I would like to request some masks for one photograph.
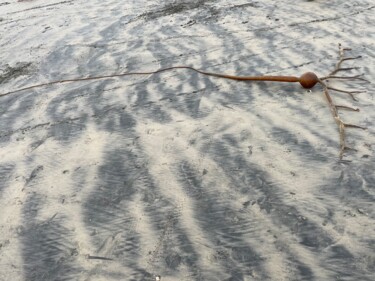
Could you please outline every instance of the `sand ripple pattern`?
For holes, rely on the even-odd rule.
[[[203,76],[188,70],[181,69],[158,74],[64,84],[26,91],[0,98],[0,280],[155,280],[158,275],[164,280],[375,280],[375,175],[374,84],[334,82],[341,86],[367,90],[353,106],[361,108],[360,113],[342,112],[346,121],[368,127],[367,131],[348,130],[348,142],[359,151],[348,154],[342,162],[338,160],[339,145],[338,133],[319,86],[310,93],[294,84],[238,82]],[[352,47],[354,55],[363,55],[363,60],[349,63],[349,67],[358,65],[369,80],[374,80],[374,9],[372,1],[268,1],[82,1],[10,1],[0,1],[0,93],[46,81],[130,71],[150,71],[175,65],[187,65],[213,72],[243,75],[299,75],[308,70],[325,76],[337,61],[337,43]],[[348,97],[335,93],[334,98],[340,104],[353,105]]]

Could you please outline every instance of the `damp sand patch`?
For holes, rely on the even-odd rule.
[[[30,73],[32,69],[32,63],[30,62],[19,62],[12,66],[8,65],[10,64],[6,64],[3,69],[0,70],[0,84],[6,83],[10,80],[17,78],[20,76],[26,75]]]

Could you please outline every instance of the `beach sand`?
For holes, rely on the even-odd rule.
[[[375,81],[374,5],[372,1],[207,1],[43,1],[0,0],[0,280],[157,280],[158,275],[164,280],[375,280],[375,172],[374,83],[359,81],[330,81],[330,85],[343,89],[365,90],[354,101],[344,93],[330,92],[336,104],[359,108],[360,112],[340,110],[340,115],[345,122],[364,126],[367,130],[347,128],[346,141],[358,151],[348,151],[339,160],[340,142],[339,132],[319,84],[309,91],[296,84],[268,82],[242,82],[205,76],[186,69],[173,70],[153,75],[140,75],[51,85],[1,96],[5,93],[36,84],[58,80],[135,71],[151,71],[170,66],[185,65],[212,72],[241,75],[299,75],[310,70],[323,77],[333,70],[338,60],[338,43],[353,49],[346,54],[363,58],[345,62],[343,67],[360,67],[342,75],[362,74],[370,81]]]

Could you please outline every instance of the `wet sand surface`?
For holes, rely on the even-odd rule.
[[[145,75],[53,85],[20,92],[0,97],[0,280],[157,280],[222,280],[375,280],[375,172],[374,83],[359,81],[330,81],[333,87],[367,91],[356,95],[358,102],[343,93],[331,92],[336,104],[360,108],[360,112],[339,111],[343,121],[364,126],[367,130],[347,128],[347,143],[358,151],[348,151],[339,159],[339,134],[320,86],[308,91],[297,84],[266,82],[239,82],[201,75],[192,71],[180,69],[153,75]],[[352,48],[347,56],[363,56],[358,60],[345,62],[345,67],[359,67],[344,75],[363,73],[366,79],[375,81],[374,1],[223,1],[24,1],[0,1],[0,94],[35,84],[64,79],[111,74],[128,71],[151,71],[176,65],[186,65],[213,72],[242,75],[299,75],[310,70],[323,77],[333,69],[338,59],[338,44]]]

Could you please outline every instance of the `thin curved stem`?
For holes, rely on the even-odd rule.
[[[359,108],[353,108],[348,106],[340,105],[335,105],[336,108],[338,109],[338,108],[342,109],[346,109],[347,110],[359,112],[360,111]]]
[[[189,66],[175,66],[161,69],[155,71],[143,72],[127,72],[116,74],[105,75],[80,78],[58,80],[50,82],[38,84],[22,88],[2,94],[0,96],[4,96],[15,93],[27,90],[58,84],[74,82],[96,80],[112,78],[127,76],[132,75],[150,75],[159,73],[175,69],[189,69],[204,75],[222,78],[240,81],[263,81],[286,82],[299,82],[299,78],[294,76],[239,76],[223,74],[216,73],[203,71]]]
[[[327,86],[328,89],[339,92],[345,93],[351,96],[351,97],[354,101],[358,101],[357,97],[356,99],[354,95],[354,94],[359,93],[363,93],[366,91],[351,91],[339,89],[333,87],[329,87]]]
[[[324,80],[332,79],[345,80],[359,80],[367,82],[370,82],[367,79],[360,77],[364,74],[359,74],[361,75],[349,76],[330,76],[322,77],[319,79]]]

